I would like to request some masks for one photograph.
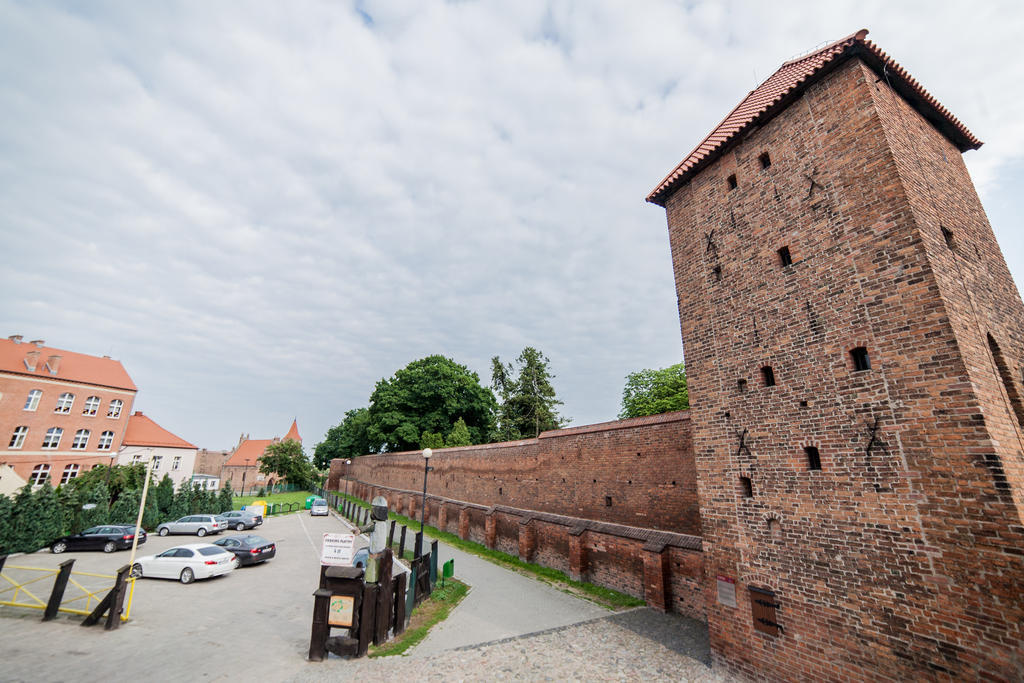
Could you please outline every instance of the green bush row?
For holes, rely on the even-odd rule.
[[[77,533],[89,527],[105,524],[133,525],[137,518],[145,475],[145,467],[140,465],[116,466],[110,468],[102,466],[92,470],[64,485],[53,488],[49,480],[37,488],[27,484],[12,499],[0,494],[0,554],[19,552],[33,552],[48,545],[61,536]],[[176,493],[170,476],[165,474],[162,480],[150,485],[142,520],[143,529],[153,530],[158,524],[192,514],[221,512],[233,509],[233,493],[228,482],[220,492],[206,491],[197,483],[184,483]]]

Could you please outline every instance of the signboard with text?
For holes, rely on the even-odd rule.
[[[350,566],[354,555],[355,535],[348,533],[328,533],[323,533],[323,539],[321,553],[321,564],[331,566]]]

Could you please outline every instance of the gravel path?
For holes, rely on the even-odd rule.
[[[365,680],[371,677],[403,677],[433,681],[678,681],[716,682],[729,680],[714,674],[704,661],[708,657],[706,628],[696,622],[674,615],[663,615],[645,607],[573,625],[485,644],[451,650],[425,658],[393,657],[374,659],[348,660],[333,657],[321,663],[311,663],[292,681]]]

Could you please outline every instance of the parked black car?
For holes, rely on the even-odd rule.
[[[108,553],[118,550],[130,549],[135,535],[135,527],[128,525],[103,525],[87,529],[77,534],[66,536],[53,541],[50,545],[51,551],[56,554],[71,550],[102,550]],[[141,546],[146,540],[147,535],[144,529],[139,528],[137,545]]]
[[[239,561],[239,565],[250,565],[260,563],[275,557],[276,553],[276,545],[263,537],[256,535],[237,535],[218,539],[214,544],[235,554]]]

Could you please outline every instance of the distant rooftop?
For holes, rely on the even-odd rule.
[[[136,386],[120,362],[108,357],[100,357],[44,346],[44,340],[23,341],[21,335],[13,335],[0,341],[0,371],[27,376],[70,381],[99,386],[137,391]]]

